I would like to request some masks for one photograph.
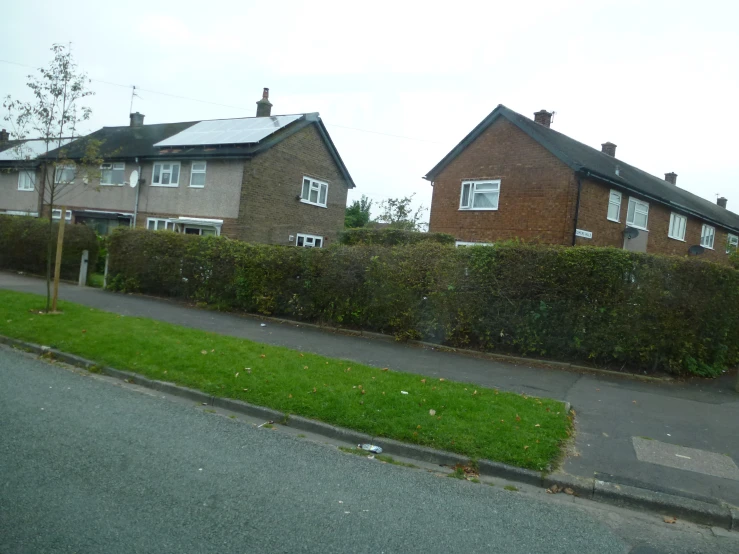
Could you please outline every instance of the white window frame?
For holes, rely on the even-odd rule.
[[[60,220],[61,218],[61,209],[53,209],[52,212],[52,219]],[[67,210],[65,214],[65,220],[67,221],[71,221],[72,217],[72,212],[71,210]]]
[[[739,248],[739,236],[729,233],[727,237],[726,253],[729,254],[735,251]]]
[[[165,230],[175,231],[175,223],[169,219],[161,218],[147,218],[147,224],[146,229],[154,231]],[[163,221],[165,225],[164,229],[158,229],[158,223]],[[153,222],[153,230],[150,226]]]
[[[56,167],[55,168],[55,175],[54,180],[55,184],[69,184],[73,182],[76,178],[76,165],[61,165]],[[70,181],[62,181],[62,177],[63,173],[68,170],[71,170],[75,173]]]
[[[109,163],[104,163],[100,165],[100,184],[104,186],[123,186],[125,183],[125,162],[111,162]],[[110,171],[111,178],[114,171],[120,171],[123,170],[123,180],[119,183],[107,182],[103,181],[103,171]]]
[[[713,250],[715,241],[715,227],[703,223],[701,233],[700,246]]]
[[[301,184],[301,190],[300,194],[301,202],[315,206],[327,208],[328,194],[328,190],[329,186],[327,182],[321,181],[304,175]],[[310,196],[313,191],[316,191],[317,202],[310,201]],[[325,191],[323,204],[320,202],[322,189]],[[308,185],[307,196],[306,195],[306,184]]]
[[[618,223],[620,223],[620,213],[622,202],[622,193],[619,191],[611,189],[609,193],[609,199],[607,213],[607,220]],[[617,211],[616,209],[617,216],[615,219],[610,217],[610,210],[611,206],[617,206]],[[618,201],[617,203],[613,201],[613,195],[618,195]]]
[[[181,163],[173,161],[169,162],[162,161],[154,163],[152,167],[152,171],[151,186],[156,187],[178,188],[179,184],[179,180],[181,177]],[[163,168],[164,165],[171,165],[170,169],[166,171],[170,176],[170,184],[161,184],[162,178],[165,172]],[[172,182],[171,176],[175,165],[178,167],[177,178],[177,182]],[[159,173],[159,183],[154,183],[154,178],[157,166],[160,166]]]
[[[462,181],[459,210],[482,211],[497,211],[499,207],[501,180],[468,180]],[[494,207],[474,207],[474,203],[475,195],[480,194],[489,194],[492,193],[497,193],[496,199]],[[478,185],[494,185],[496,188],[488,190],[477,190]],[[465,189],[468,189],[467,201],[465,206]]]
[[[31,170],[25,170],[21,169],[19,172],[18,185],[18,191],[28,191],[33,192],[35,189],[35,171]],[[23,178],[25,175],[27,179],[25,184]],[[30,189],[26,184],[30,181]]]
[[[192,179],[194,174],[201,174],[204,176],[204,180],[206,179],[207,171],[207,161],[191,161],[191,167],[189,187],[194,188],[204,188],[206,183],[205,182],[201,185],[194,185]],[[203,164],[203,170],[195,170],[195,164]]]
[[[687,226],[687,217],[683,215],[672,212],[670,218],[669,226],[668,231],[668,237],[672,239],[681,241],[685,242],[685,237]],[[682,227],[678,224],[678,234],[673,234],[673,228],[677,220],[682,221]],[[682,228],[682,235],[679,232],[681,228]]]
[[[646,202],[633,197],[629,197],[629,203],[627,209],[627,217],[626,224],[634,228],[643,230],[648,231],[649,203]],[[633,218],[630,222],[628,213],[629,214],[632,202],[634,203],[634,216],[637,212],[646,216],[646,223],[643,227],[635,224]],[[645,207],[647,208],[640,211],[636,208],[642,208]]]
[[[303,247],[312,247],[323,248],[325,244],[324,237],[316,235],[297,233],[295,241],[296,246]],[[315,246],[316,239],[320,241],[320,246]],[[303,240],[303,245],[299,244],[301,237]],[[311,244],[307,244],[310,239]]]

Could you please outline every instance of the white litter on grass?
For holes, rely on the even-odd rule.
[[[263,323],[259,326],[264,327],[267,325],[264,323]]]
[[[401,391],[400,390],[401,394],[406,395],[410,394],[406,391]]]
[[[686,459],[691,459],[690,457],[678,454],[675,454],[676,457],[678,457]]]
[[[199,471],[203,471],[203,468],[199,468]]]

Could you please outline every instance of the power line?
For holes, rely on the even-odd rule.
[[[134,85],[126,85],[89,77],[90,81],[118,87],[130,89],[133,88],[134,92],[139,91],[184,100],[212,105],[247,112],[251,110],[241,106],[235,106],[184,96],[148,89],[141,88]],[[324,122],[324,124],[328,126],[372,134],[435,144],[443,144],[439,142],[430,140],[370,130]],[[34,66],[23,64],[4,59],[0,59],[0,63],[4,63],[34,69],[38,69]]]

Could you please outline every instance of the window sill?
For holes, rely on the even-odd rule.
[[[704,248],[704,249],[711,250],[715,250],[713,247],[705,246],[701,244],[700,246]]]
[[[205,188],[205,185],[199,185],[201,186],[195,185],[189,185],[188,188],[203,189]]]
[[[616,223],[620,223],[620,220],[616,219],[616,220],[609,218],[607,218],[607,222],[608,221]]]
[[[674,240],[682,242],[686,242],[686,240],[671,236],[668,235],[668,238]]]
[[[324,208],[327,208],[327,205],[320,204],[307,201],[308,200],[301,199],[300,202],[306,204],[313,206]]]
[[[171,188],[177,188],[180,186],[177,184],[167,184],[169,185],[155,184],[153,183],[149,185],[152,187]]]
[[[469,212],[470,211],[498,211],[498,208],[459,208],[458,212],[459,211]]]
[[[16,189],[20,192],[35,192],[35,189]]]
[[[109,183],[100,183],[100,186],[119,187],[125,186],[124,185],[124,183],[119,184]]]
[[[633,224],[629,224],[627,221],[626,225],[629,227],[642,231],[648,232],[650,231],[646,228],[641,227]]]

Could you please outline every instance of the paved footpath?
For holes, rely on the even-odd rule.
[[[375,339],[344,335],[295,324],[266,323],[256,318],[193,308],[170,300],[113,293],[91,288],[61,285],[60,298],[119,314],[146,317],[209,331],[402,371],[446,378],[533,395],[569,401],[577,413],[577,433],[574,452],[565,460],[563,471],[585,478],[603,474],[608,481],[679,494],[698,499],[718,499],[739,507],[739,394],[733,390],[733,374],[727,374],[716,380],[656,383],[506,363]],[[0,288],[45,294],[45,282],[39,279],[0,272]]]

